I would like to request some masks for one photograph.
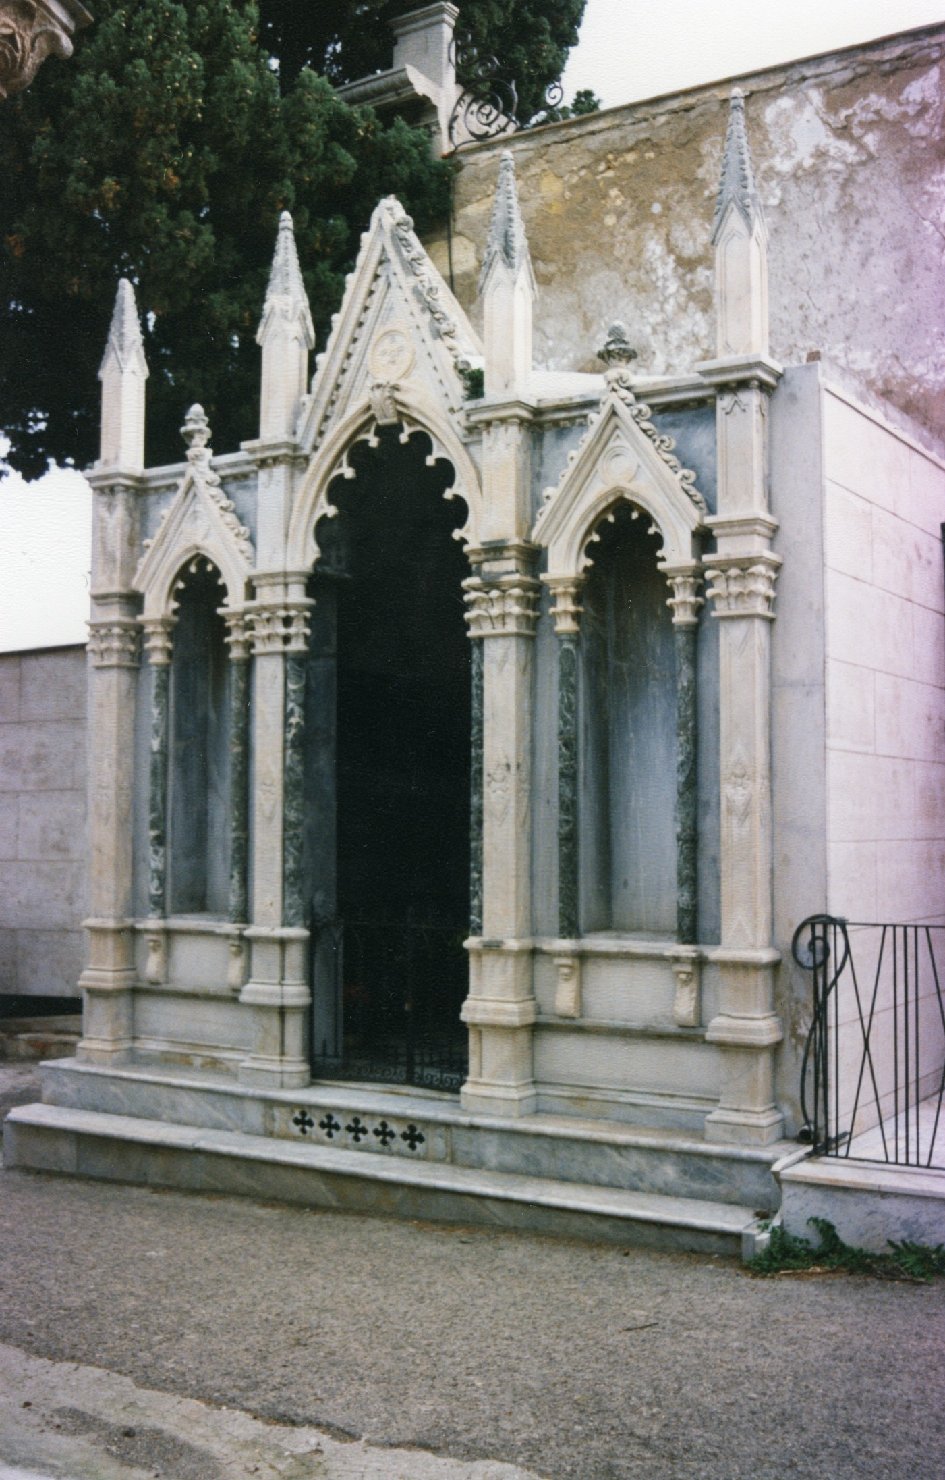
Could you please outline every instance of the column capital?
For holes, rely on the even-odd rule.
[[[92,19],[91,13],[77,0],[18,0],[18,4],[0,7],[0,98],[6,98],[20,92],[30,85],[43,62],[51,55],[66,60],[74,53],[73,37],[76,30],[88,25]]]
[[[673,594],[666,602],[672,613],[673,626],[681,629],[698,627],[700,609],[704,604],[704,598],[698,594],[702,579],[701,567],[695,563],[690,565],[673,567],[661,564],[659,568],[665,576]]]
[[[581,611],[580,596],[586,579],[584,575],[570,575],[566,576],[544,575],[541,579],[543,584],[547,586],[553,598],[552,615],[556,633],[560,638],[579,636]]]
[[[170,615],[157,617],[138,619],[143,634],[144,646],[151,667],[167,666],[171,663],[173,643],[173,628],[176,624],[176,617]]]
[[[252,642],[247,615],[245,609],[235,610],[225,606],[218,609],[218,614],[222,617],[226,627],[225,638],[228,647],[230,661],[234,663],[250,661]]]
[[[259,601],[248,604],[243,612],[252,634],[252,651],[255,656],[306,652],[309,638],[308,613],[314,602],[308,598],[298,598],[270,603]]]
[[[137,668],[139,664],[139,628],[136,618],[119,618],[111,617],[103,620],[93,620],[89,625],[88,651],[93,666],[97,668]]]
[[[466,616],[470,639],[498,636],[517,636],[534,637],[539,613],[539,583],[533,578],[517,574],[490,579],[474,575],[463,582]]]
[[[760,553],[756,555],[716,558],[706,570],[709,598],[713,605],[713,614],[718,618],[760,617],[769,620],[774,620],[775,585],[781,562],[774,554]]]

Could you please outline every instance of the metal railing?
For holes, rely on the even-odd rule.
[[[796,930],[791,947],[795,961],[812,976],[813,1012],[801,1067],[802,1128],[798,1138],[811,1144],[816,1154],[907,1166],[945,1169],[945,1117],[942,1113],[945,1090],[945,926],[852,922],[825,914],[808,917]]]

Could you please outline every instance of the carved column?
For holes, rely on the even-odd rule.
[[[673,593],[668,602],[673,614],[676,672],[677,717],[676,736],[677,940],[684,945],[694,944],[697,938],[698,894],[697,679],[696,663],[699,611],[704,599],[699,595],[700,571],[695,566],[682,569],[663,567]]]
[[[239,1069],[245,1083],[290,1087],[308,1083],[310,1074],[306,1048],[306,1015],[311,999],[306,977],[307,931],[299,920],[301,871],[300,778],[296,764],[299,744],[298,665],[303,665],[308,633],[306,615],[311,603],[304,595],[304,579],[266,573],[256,577],[257,600],[246,610],[252,631],[255,685],[252,723],[254,736],[253,887],[252,924],[245,934],[251,946],[250,976],[239,999],[254,1011],[253,1049]]]
[[[482,936],[483,910],[483,722],[484,688],[483,644],[480,640],[471,640],[471,647],[470,800],[470,937]]]
[[[250,638],[244,613],[222,608],[229,654],[230,698],[229,747],[230,763],[229,786],[230,850],[230,869],[228,903],[228,916],[232,923],[242,924],[248,921],[249,809],[250,688]]]
[[[724,1050],[719,1108],[707,1117],[706,1135],[719,1141],[767,1143],[780,1137],[783,1121],[774,1099],[774,1048],[782,1039],[782,1025],[774,1009],[774,968],[780,958],[772,943],[772,843],[770,749],[770,635],[779,558],[769,548],[777,522],[766,512],[765,425],[768,392],[777,375],[756,362],[740,377],[729,363],[716,401],[719,453],[719,514],[708,521],[716,536],[718,553],[707,562],[706,579],[714,617],[720,621],[721,947],[709,955],[720,964],[720,1011],[707,1028],[707,1039]],[[703,365],[701,373],[711,376],[716,367]]]
[[[558,929],[559,939],[555,962],[558,979],[554,1010],[558,1016],[578,1018],[582,1011],[581,959],[579,953],[580,917],[579,877],[579,652],[580,594],[584,578],[544,577],[554,596],[553,617],[558,640]]]
[[[88,649],[90,667],[89,740],[90,775],[89,786],[90,917],[83,923],[89,934],[88,964],[79,981],[84,993],[83,1035],[76,1054],[81,1061],[96,1063],[118,1062],[130,1054],[133,1039],[132,1000],[136,978],[133,923],[133,772],[135,697],[138,674],[138,629],[132,597],[103,594],[94,597]],[[134,522],[128,490],[103,495],[113,506],[110,514],[120,522]]]
[[[470,1069],[461,1097],[466,1107],[508,1114],[526,1113],[536,1106],[532,1061],[532,1026],[537,1015],[532,983],[531,896],[531,750],[533,642],[538,612],[538,583],[529,573],[532,551],[522,543],[479,552],[481,573],[465,582],[469,634],[474,643],[482,645],[483,695],[482,936],[470,942],[470,993],[461,1013],[470,1030]]]
[[[161,920],[167,915],[167,823],[169,744],[170,669],[172,655],[172,632],[174,618],[142,619],[145,647],[151,672],[151,714],[149,760],[148,881],[148,911],[150,919]]]

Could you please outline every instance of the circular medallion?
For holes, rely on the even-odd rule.
[[[639,467],[638,457],[627,447],[619,444],[610,448],[605,454],[601,463],[601,470],[608,481],[615,484],[630,485]]]
[[[414,364],[414,349],[408,334],[403,328],[392,326],[378,335],[371,347],[368,359],[370,371],[377,380],[385,382],[395,381],[408,375]]]

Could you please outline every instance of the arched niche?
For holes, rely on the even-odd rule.
[[[456,535],[465,545],[477,546],[482,526],[482,494],[479,473],[469,451],[449,420],[421,394],[400,386],[379,387],[375,395],[359,403],[328,434],[313,454],[294,501],[287,541],[286,563],[289,570],[311,570],[319,556],[316,530],[323,519],[334,513],[329,487],[339,474],[348,480],[351,476],[350,451],[361,442],[375,444],[381,428],[397,426],[399,436],[406,438],[423,431],[431,441],[431,457],[445,459],[453,468],[454,480],[447,496],[461,498],[466,506],[466,518]]]
[[[306,537],[308,554],[315,556],[308,582],[310,638],[306,672],[304,894],[313,929],[313,1066],[315,1074],[415,1083],[441,1089],[458,1089],[465,1072],[466,1033],[459,1015],[466,988],[466,957],[461,943],[468,930],[470,653],[465,627],[462,581],[469,571],[463,548],[464,509],[450,498],[456,484],[456,468],[429,431],[411,424],[374,422],[345,447],[344,457],[309,508],[318,525]]]
[[[168,913],[226,915],[228,905],[230,837],[228,818],[230,758],[230,676],[225,624],[220,612],[227,591],[220,569],[203,555],[195,555],[176,573],[171,586],[174,616],[168,723],[167,871]]]

